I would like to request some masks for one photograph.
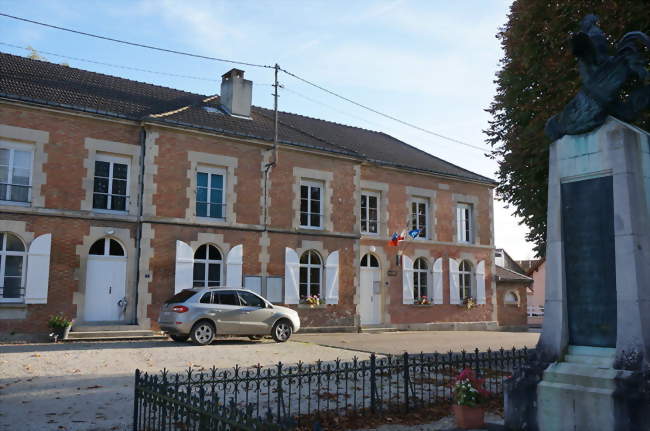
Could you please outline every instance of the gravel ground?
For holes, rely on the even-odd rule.
[[[356,431],[433,431],[452,430],[456,429],[456,424],[453,416],[449,416],[435,422],[427,424],[415,425],[391,424],[382,425],[376,428],[370,428]],[[497,415],[487,412],[485,416],[485,420],[487,424],[496,426],[503,425],[503,418]]]
[[[213,345],[202,347],[168,341],[70,343],[60,344],[26,344],[0,345],[0,431],[90,431],[127,430],[132,423],[133,403],[133,374],[136,367],[147,372],[156,373],[165,368],[173,372],[185,371],[190,366],[197,370],[213,367],[228,368],[238,364],[243,367],[274,364],[280,361],[289,365],[300,361],[310,363],[318,360],[329,361],[338,358],[349,360],[355,356],[365,360],[369,355],[309,343],[291,342],[280,344],[270,341],[251,342],[247,340],[230,339],[216,341]]]

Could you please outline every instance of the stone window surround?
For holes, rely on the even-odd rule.
[[[235,188],[237,181],[237,177],[235,174],[238,164],[237,158],[222,155],[192,151],[188,151],[188,159],[190,163],[190,168],[187,173],[189,184],[186,190],[186,195],[190,205],[186,208],[185,219],[191,223],[199,223],[207,225],[223,226],[236,224],[236,216],[235,205],[237,201],[237,194]],[[219,168],[226,170],[226,187],[224,199],[226,204],[226,215],[225,219],[216,219],[196,216],[196,195],[197,183],[196,176],[200,166]]]
[[[85,138],[84,146],[88,152],[87,156],[84,160],[85,176],[82,182],[82,187],[85,192],[85,199],[81,201],[81,210],[89,211],[97,213],[122,214],[138,215],[138,204],[139,192],[138,187],[140,175],[140,160],[141,146],[92,138]],[[127,212],[98,209],[93,208],[93,199],[95,164],[96,160],[102,155],[120,157],[129,159],[128,180],[128,191]]]
[[[478,222],[478,215],[479,197],[475,195],[466,195],[453,193],[452,196],[453,207],[452,226],[452,240],[454,243],[471,245],[480,244],[480,230]],[[471,229],[473,237],[470,242],[461,242],[457,236],[457,216],[456,209],[459,204],[469,204],[472,206],[471,215]]]
[[[33,129],[12,126],[0,124],[0,139],[17,143],[27,144],[33,147],[33,151],[31,179],[32,188],[31,189],[31,207],[45,207],[43,191],[43,187],[46,183],[46,176],[43,167],[47,160],[47,155],[44,148],[49,141],[49,132]],[[2,204],[0,208],[15,206],[10,204]]]
[[[76,253],[80,261],[79,266],[75,273],[78,283],[78,290],[73,293],[73,304],[77,306],[77,310],[76,317],[78,322],[84,322],[85,305],[86,295],[87,261],[90,248],[95,242],[103,238],[113,238],[119,241],[125,249],[127,259],[126,278],[126,296],[128,304],[124,322],[131,323],[135,321],[136,317],[136,304],[135,300],[136,296],[135,273],[136,265],[135,258],[136,254],[135,249],[135,239],[131,236],[131,232],[129,229],[106,226],[91,226],[88,234],[83,236],[82,244],[76,246]]]
[[[471,274],[470,278],[471,286],[471,292],[473,297],[476,297],[477,292],[476,277],[476,268],[479,262],[479,261],[472,253],[461,252],[456,259],[459,264],[459,268],[462,261],[467,261],[471,263]],[[486,305],[487,303],[487,294],[488,296],[487,284],[486,286]]]
[[[207,244],[216,246],[222,255],[221,276],[222,283],[226,284],[227,276],[227,257],[230,250],[232,248],[230,243],[225,243],[223,234],[203,233],[198,233],[197,240],[189,242],[189,244],[193,251],[193,255],[200,246]]]
[[[427,237],[422,239],[415,239],[419,241],[435,241],[437,238],[436,225],[437,227],[436,208],[435,202],[436,202],[437,191],[418,187],[406,186],[406,192],[409,197],[406,202],[409,231],[411,228],[411,213],[412,209],[411,206],[413,199],[424,199],[428,201],[427,228]]]
[[[323,218],[322,230],[332,232],[334,231],[332,218],[333,200],[333,189],[332,185],[333,179],[333,173],[329,171],[325,171],[298,167],[293,167],[294,180],[293,189],[294,197],[292,207],[293,213],[292,228],[295,230],[315,230],[301,227],[300,220],[300,188],[302,180],[321,181],[324,185],[323,196],[321,201]]]
[[[516,289],[508,289],[503,295],[503,301],[504,305],[509,306],[515,306],[519,307],[521,303],[521,299]],[[506,299],[509,294],[513,294],[515,296],[516,300],[515,302],[510,302]]]
[[[25,246],[25,257],[23,269],[23,273],[26,278],[27,264],[27,253],[31,244],[35,237],[35,233],[27,230],[25,221],[11,220],[0,220],[0,232],[7,232],[18,236]],[[27,319],[27,305],[21,302],[19,303],[13,302],[15,303],[0,303],[0,320],[5,319]]]
[[[408,256],[412,259],[414,266],[416,260],[420,258],[426,259],[427,267],[426,271],[427,275],[427,296],[431,302],[433,306],[433,266],[437,257],[433,257],[431,251],[426,249],[414,249],[410,256]],[[443,275],[444,278],[444,272]]]
[[[364,236],[372,238],[382,237],[386,238],[390,235],[388,227],[389,215],[389,206],[388,193],[389,187],[388,183],[378,182],[373,181],[361,180],[361,193],[368,191],[380,194],[379,195],[378,209],[379,217],[378,234],[368,234],[360,233]],[[358,216],[358,221],[357,225],[359,229],[361,224],[360,220],[360,194],[357,203],[359,207]]]

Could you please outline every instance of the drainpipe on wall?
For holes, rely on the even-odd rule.
[[[136,240],[135,244],[136,248],[136,285],[134,306],[135,308],[134,323],[138,325],[138,299],[140,279],[141,240],[142,238],[142,222],[143,212],[144,190],[145,161],[146,147],[146,127],[141,122],[140,131],[140,144],[141,148],[140,155],[139,195],[138,198],[138,214],[136,228]]]

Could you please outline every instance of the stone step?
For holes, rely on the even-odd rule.
[[[361,333],[377,333],[392,332],[396,332],[400,331],[396,328],[392,327],[361,327],[360,330]]]
[[[613,368],[614,359],[613,357],[582,355],[569,354],[565,356],[564,361],[570,363],[575,363],[595,366],[601,368]]]
[[[561,362],[563,363],[555,363],[551,365],[545,370],[543,380],[550,383],[562,383],[572,385],[582,386],[591,388],[614,389],[615,385],[614,379],[619,371],[608,367],[599,368],[598,366],[576,363]]]
[[[595,347],[587,346],[578,346],[568,345],[568,354],[573,355],[598,356],[615,358],[616,353],[616,349],[614,348]]]
[[[129,330],[123,331],[115,330],[113,331],[89,331],[79,332],[81,331],[70,332],[67,339],[63,340],[68,342],[79,341],[90,341],[141,340],[150,340],[165,339],[168,337],[162,333],[148,330]]]

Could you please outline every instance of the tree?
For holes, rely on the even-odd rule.
[[[542,257],[545,252],[549,139],[544,136],[544,124],[553,115],[561,111],[566,103],[577,93],[580,85],[576,61],[572,55],[568,43],[571,32],[577,31],[581,20],[588,12],[600,16],[600,26],[614,44],[628,31],[639,30],[648,32],[650,28],[650,17],[647,0],[515,0],[511,7],[507,23],[497,32],[504,54],[496,75],[497,93],[487,112],[491,113],[492,118],[486,131],[487,141],[493,148],[490,157],[497,160],[499,165],[497,193],[530,230],[526,239],[535,244],[535,252]],[[634,124],[650,131],[650,112]]]

